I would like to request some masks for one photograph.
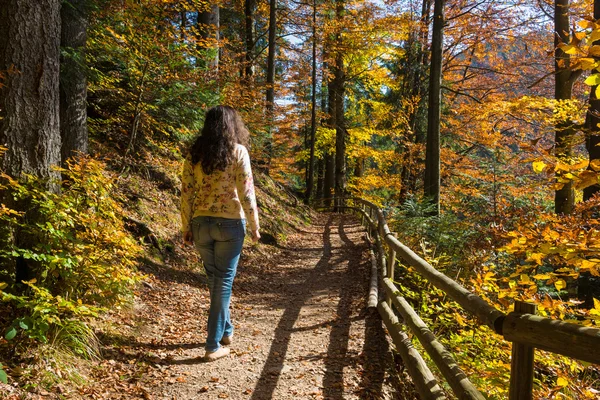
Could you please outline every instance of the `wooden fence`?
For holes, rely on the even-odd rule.
[[[539,349],[600,365],[600,329],[584,327],[534,315],[536,311],[536,305],[516,301],[513,313],[505,314],[437,270],[394,237],[387,224],[381,210],[375,205],[361,198],[333,199],[335,209],[352,209],[360,215],[370,238],[374,241],[376,249],[373,272],[381,271],[383,288],[385,292],[384,300],[378,301],[379,278],[372,276],[369,297],[369,306],[377,308],[397,349],[422,399],[446,399],[444,393],[419,353],[412,345],[402,326],[407,326],[420,342],[455,394],[460,399],[485,399],[460,368],[449,351],[443,346],[407,302],[393,283],[395,260],[399,257],[435,286],[443,291],[464,309],[512,344],[511,370],[509,394],[509,400],[532,400],[534,363],[534,348]],[[403,319],[400,323],[392,305]]]

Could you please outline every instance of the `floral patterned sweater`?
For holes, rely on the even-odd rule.
[[[184,162],[182,176],[181,205],[182,232],[191,231],[191,220],[197,216],[210,216],[237,219],[246,218],[248,230],[254,231],[259,229],[258,212],[249,155],[247,149],[240,144],[236,144],[233,163],[227,167],[225,171],[214,171],[209,175],[205,175],[199,162],[193,166],[189,155]]]

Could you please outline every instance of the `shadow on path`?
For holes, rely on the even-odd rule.
[[[353,322],[364,319],[365,315],[355,316],[357,307],[364,309],[368,282],[365,271],[371,271],[360,263],[365,261],[360,255],[364,249],[362,245],[357,245],[347,236],[348,232],[355,233],[362,229],[359,225],[353,224],[344,225],[345,217],[340,215],[338,232],[344,245],[334,248],[331,241],[333,216],[331,214],[322,233],[323,241],[322,256],[315,266],[301,283],[291,283],[287,285],[293,295],[286,300],[284,312],[275,331],[270,350],[259,379],[251,396],[251,400],[261,400],[272,399],[281,376],[292,335],[295,332],[312,329],[319,326],[331,326],[328,346],[324,358],[323,395],[325,399],[339,400],[344,398],[344,367],[358,363],[356,356],[348,353],[351,327]],[[335,319],[309,327],[294,328],[302,309],[315,293],[329,291],[338,297]],[[364,347],[376,346],[377,350],[373,356],[378,366],[361,379],[367,387],[361,387],[361,393],[376,393],[381,390],[384,372],[382,366],[377,359],[377,354],[384,356],[380,341],[387,345],[386,339],[379,336],[383,333],[380,320],[377,329],[377,319],[367,315],[366,340]],[[338,250],[333,258],[332,250]],[[316,354],[317,359],[324,357]]]
[[[348,347],[351,324],[350,318],[352,314],[353,303],[357,297],[362,297],[362,283],[360,277],[360,258],[356,258],[354,252],[350,250],[357,246],[348,237],[344,230],[344,218],[341,218],[338,228],[338,233],[347,249],[343,252],[343,257],[335,262],[339,265],[346,265],[343,274],[350,275],[350,279],[345,279],[340,282],[339,300],[336,311],[337,319],[331,331],[325,364],[325,374],[323,379],[324,397],[331,400],[343,399],[344,391],[344,367],[349,364],[348,355]]]
[[[386,336],[380,316],[376,308],[371,308],[366,310],[365,323],[365,340],[362,353],[364,364],[364,372],[359,387],[361,388],[359,397],[362,399],[380,399],[385,376],[386,365],[393,365],[393,357],[390,351]]]
[[[275,331],[271,347],[260,377],[251,396],[251,400],[267,399],[271,399],[281,375],[284,363],[284,357],[287,352],[295,324],[300,314],[301,308],[312,294],[309,290],[304,290],[293,298],[289,299],[289,304],[286,308]],[[319,281],[319,276],[326,273],[328,269],[331,256],[331,224],[333,216],[330,215],[323,232],[323,255],[305,281],[306,285],[311,280]]]

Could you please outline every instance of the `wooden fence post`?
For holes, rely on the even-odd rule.
[[[532,400],[534,365],[534,348],[530,346],[514,342],[512,345],[511,370],[509,396],[509,400]],[[522,314],[535,314],[537,309],[537,305],[516,301],[514,305],[514,312]]]
[[[365,218],[363,213],[361,213],[361,225],[365,226]],[[364,213],[365,209],[365,205],[364,204],[360,204],[360,208]]]
[[[394,249],[390,246],[387,246],[389,250],[388,260],[387,265],[387,278],[389,278],[391,282],[392,281],[394,280],[394,275],[395,263],[396,253]],[[392,304],[391,296],[387,295],[386,294],[387,303],[390,308]]]
[[[373,236],[372,235],[372,227],[370,221],[371,220],[373,219],[371,217],[372,213],[372,209],[370,206],[366,206],[368,207],[368,215],[370,220],[367,221],[368,227],[368,232],[370,241],[371,240]]]

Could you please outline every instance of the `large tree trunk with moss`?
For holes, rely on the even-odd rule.
[[[6,76],[0,87],[0,144],[8,148],[2,162],[2,169],[12,176],[17,177],[24,173],[28,173],[44,178],[58,178],[59,174],[53,167],[59,165],[61,141],[59,123],[59,57],[60,35],[60,0],[3,0],[0,4],[0,69]]]
[[[70,0],[62,4],[61,11],[61,48],[62,52],[60,64],[60,127],[62,142],[61,156],[63,167],[68,158],[88,152],[87,107],[87,77],[85,63],[85,49],[87,38],[88,10],[88,0]]]
[[[439,214],[440,202],[440,130],[441,108],[441,87],[443,55],[444,0],[434,0],[434,6],[431,60],[429,91],[428,118],[424,190],[425,197],[432,202],[435,207],[435,215]]]
[[[59,165],[61,160],[61,141],[59,123],[59,72],[60,32],[60,0],[3,0],[0,5],[0,70],[5,76],[0,87],[0,144],[6,147],[7,151],[1,160],[0,169],[12,177],[19,178],[25,173],[48,180],[48,190],[58,190],[59,173],[55,167]],[[16,283],[35,277],[32,266],[21,256],[9,261],[13,265],[5,265],[6,270],[14,271]],[[15,203],[9,193],[4,192],[0,201],[9,207],[25,213],[25,218],[28,224],[34,224],[38,217],[37,210],[25,201]],[[24,232],[12,232],[14,243],[17,248],[30,248],[37,242],[36,238]]]

